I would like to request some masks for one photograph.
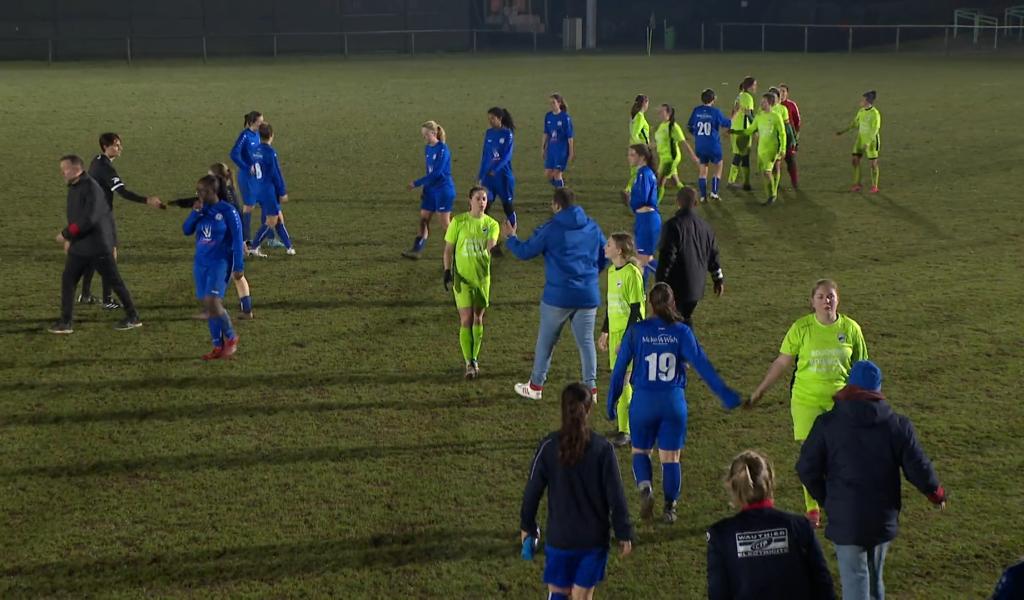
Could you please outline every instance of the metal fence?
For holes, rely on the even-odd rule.
[[[135,60],[153,58],[196,58],[205,62],[211,58],[240,56],[275,57],[286,55],[338,55],[346,57],[355,54],[402,54],[411,55],[440,52],[517,51],[534,52],[559,48],[560,39],[556,36],[534,32],[515,32],[487,29],[418,29],[412,30],[329,32],[297,32],[234,34],[196,34],[105,36],[18,37],[0,38],[0,60],[24,60],[54,62],[65,60],[98,59],[119,59],[131,64]]]
[[[837,25],[758,23],[719,23],[714,26],[717,34],[717,51],[808,52],[904,51],[946,52],[978,50],[992,51],[1002,48],[1024,48],[1024,24],[1002,26],[977,24],[931,25],[902,24],[896,25]],[[701,50],[713,49],[708,38],[706,28],[701,26]]]

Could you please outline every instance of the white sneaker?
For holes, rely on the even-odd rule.
[[[722,200],[721,199],[719,195],[714,193],[713,192],[710,196],[711,200],[718,201]]]
[[[249,256],[260,257],[264,258],[268,256],[259,247],[255,247],[257,248],[250,249],[248,253]]]
[[[529,399],[538,400],[542,399],[542,389],[536,389],[528,382],[526,383],[518,383],[514,385],[514,391],[520,396]]]
[[[286,249],[286,253],[287,255],[292,256],[296,254],[294,247]]]

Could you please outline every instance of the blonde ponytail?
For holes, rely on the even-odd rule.
[[[436,134],[437,138],[440,142],[446,142],[446,134],[444,128],[440,124],[433,120],[429,120],[421,124],[421,128],[427,129],[429,131]]]
[[[769,460],[758,452],[751,450],[746,450],[735,457],[730,467],[729,472],[725,480],[725,486],[730,494],[733,504],[736,508],[773,499],[774,495],[774,474],[772,466]]]

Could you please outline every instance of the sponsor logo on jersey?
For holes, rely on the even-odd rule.
[[[623,282],[620,280],[616,282],[616,286],[621,288],[622,286],[623,288]]]
[[[846,343],[847,339],[845,333],[839,333],[838,336],[838,341],[841,343]]]
[[[209,239],[212,238],[212,225],[205,225],[201,227],[201,232],[204,237]]]
[[[642,336],[642,341],[643,343],[659,345],[669,345],[678,343],[678,339],[676,336],[665,333],[660,333],[656,336]]]
[[[223,219],[223,215],[221,213],[217,213],[215,216],[215,220],[220,221],[224,220]]]
[[[740,532],[735,535],[738,558],[751,558],[784,554],[789,552],[788,530],[784,528],[747,532]]]
[[[498,139],[500,144],[504,144],[505,142],[505,138],[503,137]]]

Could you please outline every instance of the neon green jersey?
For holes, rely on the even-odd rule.
[[[786,107],[780,104],[776,104],[772,106],[772,111],[778,114],[782,117],[784,123],[789,124],[790,120],[789,112]]]
[[[672,150],[685,139],[683,131],[679,124],[675,123],[671,130],[671,138],[670,140],[669,121],[664,121],[659,126],[655,133],[655,140],[660,163],[671,163],[682,159],[682,152],[678,149]],[[675,160],[672,155],[675,151]]]
[[[453,218],[445,235],[445,241],[453,245],[455,249],[454,271],[467,283],[474,286],[479,286],[490,277],[491,254],[488,250],[489,241],[497,242],[499,234],[499,224],[495,219],[485,214],[477,219],[467,212]]]
[[[731,128],[737,130],[745,130],[750,124],[752,115],[755,105],[753,95],[746,91],[742,91],[738,94],[735,103],[740,108],[734,115],[732,121]]]
[[[632,118],[630,128],[630,145],[641,144],[650,145],[650,126],[642,110]]]
[[[792,402],[799,404],[830,407],[833,402],[832,397],[840,389],[845,386],[850,368],[854,362],[868,359],[868,350],[860,327],[853,319],[840,314],[836,322],[830,325],[822,325],[813,313],[797,319],[788,331],[780,347],[780,353],[796,357],[796,372],[792,392]]]
[[[645,318],[645,291],[642,272],[637,266],[628,262],[622,267],[612,267],[608,270],[607,309],[609,332],[624,332],[627,327],[631,304],[640,304],[640,317]]]
[[[865,144],[868,144],[876,138],[879,134],[881,126],[881,116],[879,111],[873,106],[858,111],[848,129],[857,129],[860,141]]]
[[[751,135],[756,132],[759,136],[758,145],[758,154],[769,155],[786,147],[786,135],[785,126],[781,117],[773,111],[759,111],[753,121],[742,133],[746,135]]]

